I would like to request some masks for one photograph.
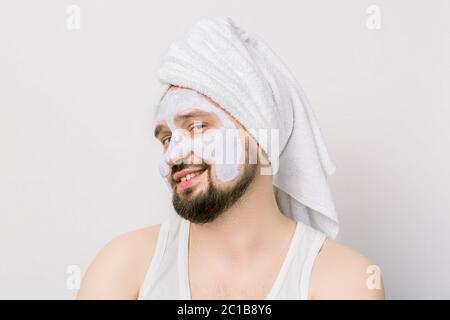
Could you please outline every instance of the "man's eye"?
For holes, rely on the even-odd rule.
[[[170,138],[172,137],[169,136],[161,140],[161,142],[164,146],[167,140],[168,141],[170,142]]]
[[[195,131],[199,130],[205,127],[207,125],[203,123],[196,123],[198,124],[194,124],[191,128],[190,130],[191,132],[193,128],[194,130]]]

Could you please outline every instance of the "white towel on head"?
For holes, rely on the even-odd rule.
[[[252,135],[267,155],[275,155],[279,166],[273,177],[274,190],[279,208],[285,215],[308,224],[325,233],[331,238],[335,238],[339,228],[337,216],[327,179],[335,170],[335,166],[330,158],[315,116],[301,87],[282,61],[257,35],[246,32],[236,25],[232,19],[222,16],[210,19],[203,19],[197,22],[183,38],[172,43],[162,60],[158,72],[158,77],[162,85],[157,104],[170,85],[175,85],[193,89],[209,97],[220,105],[234,117],[252,134],[251,130],[279,129],[279,152],[275,153],[271,150],[270,140],[258,139],[258,136]]]

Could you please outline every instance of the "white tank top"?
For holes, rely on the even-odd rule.
[[[153,256],[145,277],[140,289],[138,299],[143,300],[151,299],[186,300],[191,300],[188,275],[188,255],[189,221],[177,215],[164,220],[161,226]],[[265,299],[269,300],[276,299],[308,299],[309,284],[313,263],[326,238],[325,234],[303,223],[298,221],[287,253],[274,283]]]

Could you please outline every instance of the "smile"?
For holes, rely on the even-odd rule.
[[[177,184],[177,189],[179,190],[183,190],[196,184],[201,180],[203,176],[206,176],[207,169],[204,170],[195,172],[188,174],[185,176],[181,177],[180,181]]]

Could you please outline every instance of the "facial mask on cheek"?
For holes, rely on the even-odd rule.
[[[170,140],[168,149],[163,156],[159,166],[160,172],[163,177],[167,178],[171,171],[170,162],[175,163],[189,157],[192,153],[205,162],[209,164],[215,164],[216,174],[217,178],[223,182],[229,181],[237,177],[239,170],[239,165],[242,155],[242,146],[237,128],[224,111],[212,104],[198,93],[193,90],[179,88],[166,94],[160,104],[159,111],[155,122],[165,121],[173,134]],[[210,130],[202,134],[196,135],[191,140],[190,133],[176,128],[174,121],[174,115],[191,108],[193,108],[208,112],[214,113],[220,120],[223,126],[218,129]]]

